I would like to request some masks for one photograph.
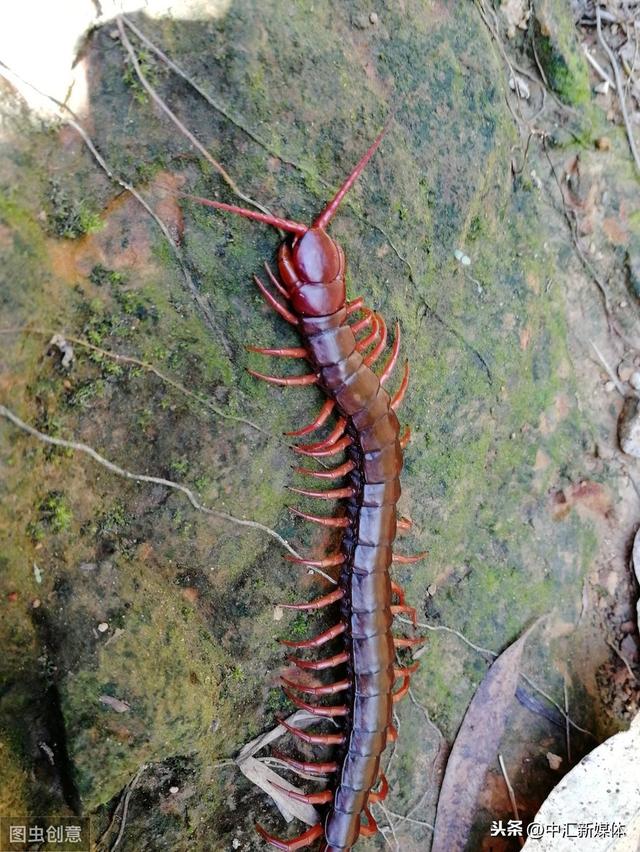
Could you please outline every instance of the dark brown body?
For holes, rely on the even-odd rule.
[[[328,316],[300,317],[300,332],[311,363],[319,376],[318,384],[348,419],[346,431],[353,438],[347,454],[356,464],[349,477],[355,493],[346,503],[350,525],[345,531],[341,547],[346,558],[338,581],[344,589],[341,617],[348,627],[344,634],[351,680],[350,715],[347,719],[348,739],[333,803],[326,818],[325,836],[328,849],[349,850],[359,837],[360,815],[379,773],[381,754],[385,747],[392,717],[395,652],[392,633],[390,564],[396,531],[396,506],[400,493],[399,476],[402,466],[398,419],[390,406],[390,397],[356,348],[356,338],[349,324],[343,299],[342,307]],[[291,271],[287,261],[288,249],[285,244],[280,251],[280,272],[286,284]],[[344,267],[341,263],[339,285],[344,293]]]

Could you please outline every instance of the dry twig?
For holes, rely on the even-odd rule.
[[[502,755],[499,752],[498,757],[499,763],[508,793],[514,817],[516,821],[520,821],[520,817],[513,787],[510,781]],[[524,838],[520,835],[519,840],[520,847],[524,846]]]
[[[232,420],[247,425],[271,438],[275,437],[249,419],[226,412],[219,408],[205,396],[191,391],[175,380],[161,372],[158,368],[151,364],[132,356],[127,356],[104,349],[93,344],[86,340],[70,335],[65,332],[57,332],[53,330],[25,326],[21,327],[0,329],[0,335],[19,334],[30,334],[48,337],[59,335],[76,346],[82,347],[119,363],[135,365],[153,374],[165,383],[189,398],[202,405],[220,417]]]
[[[206,148],[179,119],[151,85],[142,70],[136,53],[126,33],[122,16],[118,16],[116,20],[121,40],[141,84],[153,101],[169,118],[194,147],[220,175],[238,198],[266,214],[271,215],[270,210],[241,191],[235,181],[226,170],[210,153]]]
[[[599,5],[596,9],[596,16],[597,32],[599,41],[607,55],[613,71],[628,142],[638,172],[640,175],[640,155],[637,148],[632,129],[625,98],[624,89],[621,78],[619,66],[616,58],[610,46],[604,37],[602,30],[602,24],[603,14]]]
[[[159,485],[183,493],[195,509],[210,516],[238,525],[260,530],[274,539],[296,558],[302,558],[294,548],[281,536],[274,530],[259,522],[246,519],[238,518],[226,512],[209,508],[200,503],[191,489],[186,486],[168,479],[144,474],[133,473],[108,460],[91,447],[86,444],[46,435],[23,421],[4,405],[0,405],[0,415],[6,418],[21,430],[47,444],[62,447],[86,454],[99,464],[115,474],[131,481],[144,482]],[[313,568],[314,572],[319,574],[333,584],[337,584],[335,580],[320,569]]]

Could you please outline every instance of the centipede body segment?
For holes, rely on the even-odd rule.
[[[311,226],[204,199],[195,199],[216,208],[279,227],[292,235],[281,244],[277,257],[279,279],[266,267],[275,296],[259,277],[255,280],[267,303],[299,332],[301,346],[286,348],[251,348],[264,356],[302,359],[309,367],[304,374],[283,378],[253,371],[257,378],[287,387],[316,385],[327,397],[314,423],[287,433],[301,438],[325,427],[331,431],[322,439],[298,445],[297,452],[307,459],[338,460],[332,467],[298,467],[298,473],[315,478],[314,487],[291,489],[321,501],[339,500],[343,506],[336,516],[293,511],[306,520],[340,530],[340,548],[320,559],[298,559],[305,565],[339,569],[337,589],[310,602],[290,606],[294,609],[319,610],[332,606],[338,609],[338,623],[311,639],[284,643],[297,652],[319,649],[332,642],[340,644],[340,650],[313,660],[289,657],[304,673],[330,670],[335,674],[330,683],[313,685],[286,679],[282,687],[293,703],[322,719],[332,719],[339,727],[311,732],[285,725],[292,737],[308,744],[334,748],[334,759],[316,763],[282,756],[293,769],[328,776],[328,788],[318,793],[289,793],[294,798],[324,807],[324,820],[290,840],[279,839],[257,825],[258,831],[269,844],[285,851],[305,848],[322,839],[325,852],[349,851],[361,836],[372,835],[378,829],[369,805],[384,799],[389,787],[379,767],[384,748],[396,736],[392,721],[393,704],[409,690],[410,678],[417,665],[403,666],[396,659],[397,649],[411,647],[422,639],[393,636],[393,617],[404,612],[415,622],[415,610],[405,603],[403,590],[390,579],[391,562],[408,562],[420,557],[393,555],[396,530],[410,528],[410,521],[396,517],[404,447],[409,435],[402,435],[395,411],[407,388],[408,365],[394,395],[385,390],[400,352],[400,329],[397,325],[388,361],[378,373],[374,370],[387,344],[387,327],[382,317],[364,305],[361,298],[347,302],[344,253],[325,230],[343,198],[382,142],[383,131]]]

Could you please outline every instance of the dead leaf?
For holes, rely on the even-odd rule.
[[[528,630],[495,660],[482,681],[468,708],[453,746],[447,765],[438,801],[431,852],[461,852],[466,846],[470,829],[475,818],[476,804],[490,765],[495,761],[499,744],[503,734],[509,709],[514,697],[518,681],[521,658],[527,638],[540,621],[539,618]]]
[[[315,825],[320,821],[320,817],[314,806],[287,797],[278,787],[295,792],[303,792],[255,757],[255,753],[276,739],[287,733],[283,725],[279,725],[266,733],[259,736],[244,746],[236,759],[237,766],[250,781],[258,786],[270,796],[287,822],[298,819],[309,825]],[[296,727],[306,727],[317,721],[317,716],[300,709],[285,721]]]

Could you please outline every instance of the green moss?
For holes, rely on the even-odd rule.
[[[549,84],[563,102],[575,106],[587,105],[591,98],[588,67],[579,46],[570,9],[562,0],[540,0],[536,4],[533,36],[539,61],[543,68]]]
[[[36,541],[43,539],[47,533],[55,534],[67,531],[70,527],[73,515],[64,495],[56,491],[51,491],[38,502],[36,507],[37,517],[34,521],[29,522],[28,529],[29,535]]]
[[[100,230],[104,225],[101,216],[87,201],[71,197],[65,189],[55,179],[50,182],[49,200],[51,211],[49,220],[52,233],[61,238],[74,239]]]

